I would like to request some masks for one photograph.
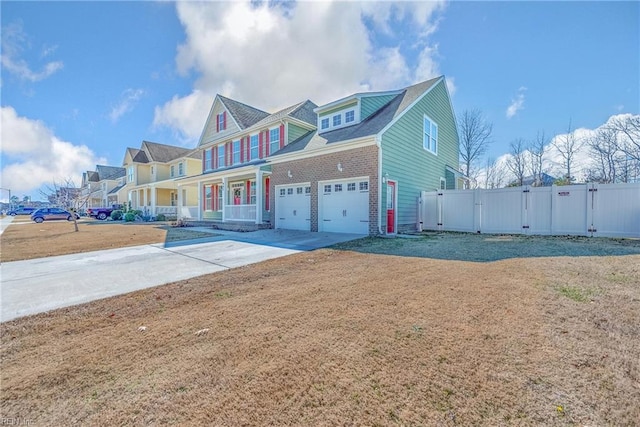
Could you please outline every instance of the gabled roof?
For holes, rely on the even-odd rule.
[[[314,131],[304,135],[273,154],[274,157],[280,155],[303,150],[308,147],[317,146],[321,146],[354,139],[377,135],[411,106],[432,87],[442,79],[442,77],[437,77],[408,87],[402,90],[385,105],[366,119],[361,122],[354,125],[337,129],[320,134]],[[356,96],[354,95],[342,99],[346,99]]]
[[[131,158],[133,162],[140,163],[148,163],[149,161],[145,152],[139,149],[129,147],[126,149],[126,153],[128,153]]]
[[[260,127],[283,119],[287,117],[291,117],[312,125],[315,127],[317,119],[313,109],[317,106],[312,102],[307,100],[288,107],[269,115],[253,125],[252,127]]]
[[[126,185],[126,184],[123,183],[123,184],[117,186],[112,189],[107,193],[109,194],[114,194],[116,193]]]
[[[217,95],[218,98],[236,122],[241,129],[244,129],[251,126],[269,115],[268,113],[243,103],[225,97],[221,95]]]
[[[166,163],[182,157],[185,157],[194,150],[175,146],[163,144],[147,141],[143,141],[141,150],[146,152],[147,157],[149,162],[155,162]]]
[[[96,172],[98,180],[114,180],[121,177],[125,176],[126,172],[125,168],[112,166],[102,165],[96,165]]]

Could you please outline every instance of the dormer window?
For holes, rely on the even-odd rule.
[[[325,118],[321,120],[321,128],[322,130],[330,128],[329,127],[329,119],[327,118]]]
[[[350,111],[345,112],[345,123],[350,123],[355,121],[355,114],[354,110],[350,110]]]
[[[273,128],[275,129],[270,129],[269,134],[269,153],[275,153],[280,147],[280,128]]]
[[[333,123],[333,126],[336,127],[341,125],[341,121],[342,117],[341,114],[336,114],[338,115],[334,115],[332,119]]]
[[[178,172],[179,176],[183,176],[184,174],[184,163],[180,162],[178,165]]]

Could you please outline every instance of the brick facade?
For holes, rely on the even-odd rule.
[[[316,156],[304,159],[281,163],[272,164],[270,200],[271,206],[275,207],[276,194],[274,186],[310,182],[311,187],[311,231],[318,231],[318,181],[348,179],[354,177],[369,177],[369,233],[373,235],[378,234],[378,145],[370,145],[364,147]],[[275,225],[275,209],[271,209],[271,224]],[[342,168],[342,173],[338,169],[338,163]],[[292,177],[289,179],[289,171]]]

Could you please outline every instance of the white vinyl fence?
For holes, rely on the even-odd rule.
[[[420,201],[421,225],[424,230],[457,231],[480,233],[492,233],[546,235],[576,235],[610,237],[629,237],[640,238],[640,182],[630,184],[589,184],[565,186],[539,187],[516,187],[488,190],[483,189],[469,190],[443,190],[431,192],[422,192]]]

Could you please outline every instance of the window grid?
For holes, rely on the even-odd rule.
[[[250,158],[251,160],[256,159],[259,157],[259,138],[257,134],[255,135],[251,135],[250,140]]]

